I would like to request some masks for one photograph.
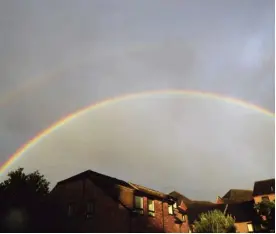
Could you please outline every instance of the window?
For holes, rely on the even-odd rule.
[[[178,208],[177,207],[177,203],[174,203],[173,206],[174,209]]]
[[[169,203],[168,208],[168,213],[171,215],[173,215],[173,205],[170,205]]]
[[[71,204],[68,204],[67,214],[70,218],[73,214],[74,212],[74,207],[73,203],[69,203]]]
[[[154,207],[155,209],[154,204],[154,200],[148,199],[148,215],[153,217],[154,215],[155,217],[155,210]]]
[[[185,222],[186,222],[186,218],[185,215],[182,215],[182,221]]]
[[[247,224],[248,231],[249,233],[253,233],[254,232],[253,225],[250,223]]]
[[[94,207],[94,202],[90,201],[88,202],[87,202],[86,206],[86,210],[87,218],[91,217],[92,215],[93,213],[94,215],[94,211],[95,205]]]
[[[267,196],[263,196],[262,199],[262,201],[269,201],[269,197]]]
[[[135,205],[135,211],[138,213],[143,214],[143,197],[137,196],[135,196],[135,202],[134,207]]]
[[[173,210],[177,208],[177,203],[175,203],[172,205],[168,204],[168,213],[171,215],[173,215]]]

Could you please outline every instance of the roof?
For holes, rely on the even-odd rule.
[[[239,203],[229,204],[212,204],[206,205],[208,204],[202,205],[190,206],[187,211],[188,215],[189,222],[192,223],[197,220],[198,220],[200,214],[208,212],[208,211],[219,210],[223,212],[226,210],[226,214],[230,214],[231,216],[235,218],[235,222],[243,222],[252,221],[256,219],[258,217],[254,209],[254,201],[252,200],[253,201],[248,201]]]
[[[181,203],[182,200],[186,205],[191,203],[193,201],[191,200],[185,196],[176,191],[172,191],[174,192],[169,193],[169,195],[175,198],[176,200],[177,198],[177,205],[179,206]]]
[[[61,184],[76,180],[82,179],[85,178],[92,178],[96,180],[98,180],[104,183],[104,184],[108,183],[109,184],[115,184],[123,186],[129,188],[133,188],[129,183],[122,180],[105,175],[91,170],[86,170],[88,171],[85,171],[76,175],[61,181],[56,184]]]
[[[129,183],[122,180],[105,175],[89,170],[83,172],[71,177],[61,181],[57,183],[57,186],[60,185],[72,182],[78,180],[86,179],[90,179],[97,187],[101,188],[104,193],[112,198],[116,201],[120,203],[122,206],[131,211],[132,207],[125,204],[120,200],[120,186],[131,189],[135,189]]]
[[[97,172],[89,170],[88,170],[81,173],[61,181],[57,183],[57,185],[64,184],[73,181],[88,178],[97,186],[101,188],[105,193],[113,198],[118,201],[120,201],[119,198],[120,190],[119,186],[121,186],[134,190],[136,193],[141,194],[152,197],[158,199],[165,199],[169,198],[169,196],[161,192],[148,188],[144,186],[124,181],[116,178],[101,174]],[[131,206],[127,208],[131,209]]]
[[[148,188],[144,186],[132,183],[129,184],[132,185],[135,189],[141,193],[152,196],[154,197],[163,199],[168,197],[168,195],[158,191]]]
[[[180,193],[176,191],[172,191],[174,192],[169,193],[169,195],[177,199],[177,201],[178,205],[180,205],[182,200],[183,202],[187,207],[191,206],[204,205],[210,205],[215,204],[209,201],[202,201],[192,200],[188,198]]]
[[[266,180],[258,181],[257,181],[254,183],[253,196],[256,196],[268,194],[275,194],[275,178]]]
[[[249,201],[253,199],[252,193],[254,192],[251,190],[232,189],[231,189],[220,199],[222,199],[224,203],[233,203],[238,202]]]

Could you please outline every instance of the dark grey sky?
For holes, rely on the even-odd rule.
[[[4,162],[23,144],[39,132],[70,113],[104,99],[129,93],[163,89],[190,89],[218,93],[255,104],[274,112],[274,1],[266,0],[217,1],[213,0],[155,1],[99,1],[20,1],[9,0],[0,2],[0,163]],[[231,187],[241,187],[252,188],[254,180],[263,179],[274,175],[274,119],[256,112],[222,102],[198,98],[177,98],[171,95],[164,95],[154,101],[145,98],[116,104],[94,111],[55,132],[25,153],[11,168],[23,165],[30,170],[36,168],[41,169],[53,183],[82,169],[93,169],[165,191],[174,188],[193,198],[213,199]]]

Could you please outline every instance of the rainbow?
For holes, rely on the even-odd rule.
[[[102,101],[83,108],[65,117],[37,135],[17,150],[0,168],[0,173],[2,173],[20,157],[25,152],[33,146],[38,143],[47,135],[69,122],[72,121],[89,110],[94,110],[106,106],[110,104],[114,104],[128,99],[135,99],[140,97],[144,97],[151,96],[157,94],[183,95],[188,95],[198,97],[214,99],[220,100],[229,103],[235,104],[241,106],[245,108],[251,109],[271,117],[275,118],[275,114],[265,109],[255,105],[246,102],[241,100],[228,97],[218,94],[198,91],[188,90],[158,90],[156,91],[148,91],[140,93],[129,94],[117,97],[107,99]]]

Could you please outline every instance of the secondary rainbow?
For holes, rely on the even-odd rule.
[[[275,114],[265,109],[255,105],[246,102],[241,100],[228,97],[218,94],[205,92],[190,90],[158,90],[156,91],[149,91],[138,93],[128,94],[117,97],[107,99],[89,106],[81,109],[65,117],[37,135],[17,150],[0,168],[0,173],[2,173],[12,164],[25,152],[44,138],[44,137],[60,127],[61,126],[75,119],[79,116],[85,113],[86,111],[99,108],[106,106],[110,104],[114,104],[124,100],[150,96],[157,94],[182,95],[187,95],[205,98],[216,99],[229,103],[235,104],[241,106],[245,108],[251,109],[271,117],[275,118]]]

